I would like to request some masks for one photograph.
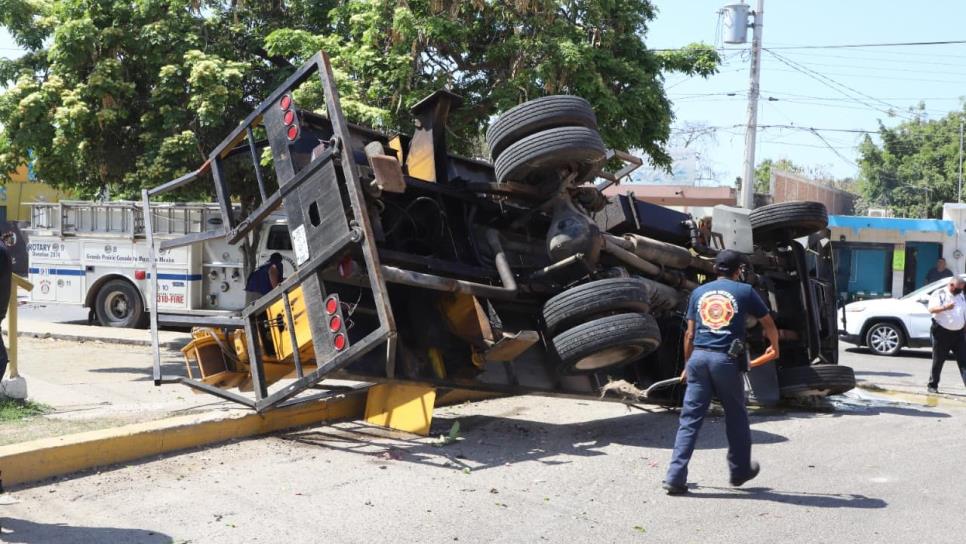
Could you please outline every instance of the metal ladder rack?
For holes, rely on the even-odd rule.
[[[61,236],[70,236],[94,234],[134,238],[145,236],[145,222],[141,203],[128,201],[101,202],[85,201],[62,201],[57,203],[41,202],[31,203],[31,225],[33,229],[52,231]],[[155,203],[150,206],[155,233],[159,236],[176,236],[204,232],[221,225],[221,209],[217,203]]]

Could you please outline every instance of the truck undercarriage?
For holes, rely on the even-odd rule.
[[[851,369],[837,365],[834,288],[824,206],[809,202],[779,204],[752,211],[717,208],[712,226],[698,224],[689,215],[639,201],[628,195],[606,198],[601,191],[640,164],[640,159],[604,149],[590,105],[577,97],[555,96],[524,103],[495,120],[486,134],[493,163],[451,155],[447,149],[445,120],[460,98],[440,90],[412,108],[416,129],[412,135],[389,135],[346,123],[328,57],[321,52],[289,78],[217,147],[199,170],[143,193],[143,205],[210,173],[225,222],[221,228],[155,244],[147,221],[148,242],[156,252],[220,237],[238,244],[276,209],[286,213],[298,270],[236,315],[215,317],[184,314],[179,323],[205,328],[185,351],[189,378],[162,376],[157,341],[157,300],[150,301],[155,354],[154,383],[180,382],[260,410],[342,393],[331,379],[412,383],[513,394],[543,394],[671,404],[679,402],[683,385],[642,392],[682,371],[683,314],[690,289],[713,278],[712,257],[723,248],[747,252],[754,272],[747,279],[767,300],[781,332],[781,360],[751,372],[751,383],[759,399],[844,392],[855,385]],[[249,160],[262,202],[244,218],[235,215],[230,161]],[[299,86],[320,81],[325,100],[325,116],[296,107]],[[760,326],[750,328],[749,347],[753,356],[765,350]],[[265,146],[271,149],[274,172],[262,171],[259,158]]]

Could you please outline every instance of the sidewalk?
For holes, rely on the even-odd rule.
[[[151,346],[151,341],[150,331],[145,329],[132,329],[96,326],[68,323],[54,323],[37,320],[19,318],[18,323],[18,336],[43,339],[48,338],[80,342],[100,341],[105,343],[140,346]],[[190,334],[186,332],[170,331],[159,331],[159,341],[161,346],[173,349],[178,349],[190,341]],[[9,335],[4,325],[3,335]]]

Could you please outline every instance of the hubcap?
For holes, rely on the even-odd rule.
[[[898,331],[889,326],[877,326],[871,332],[869,336],[869,343],[873,350],[880,353],[890,353],[898,349],[900,341]]]
[[[581,359],[576,363],[574,368],[578,370],[593,370],[615,365],[629,360],[636,357],[644,352],[644,347],[637,345],[631,345],[629,346],[617,346],[606,349],[587,356]]]
[[[111,319],[117,321],[122,321],[127,318],[130,310],[128,298],[124,293],[118,292],[112,292],[107,297],[105,301],[105,306]]]

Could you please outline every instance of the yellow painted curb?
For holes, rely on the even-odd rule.
[[[96,467],[127,462],[166,453],[323,422],[359,418],[363,414],[366,396],[363,391],[338,399],[272,410],[262,414],[239,410],[230,414],[206,415],[182,416],[161,420],[32,441],[0,447],[0,468],[3,483],[7,485],[24,484]]]
[[[273,410],[261,414],[239,409],[226,414],[222,413],[182,416],[160,420],[0,446],[0,470],[3,484],[10,486],[35,482],[48,478],[77,472],[100,466],[108,466],[181,450],[216,444],[233,439],[249,437],[323,422],[363,418],[365,412],[366,390],[335,399]],[[453,404],[502,396],[497,394],[462,390],[450,390],[441,395],[439,405]]]

